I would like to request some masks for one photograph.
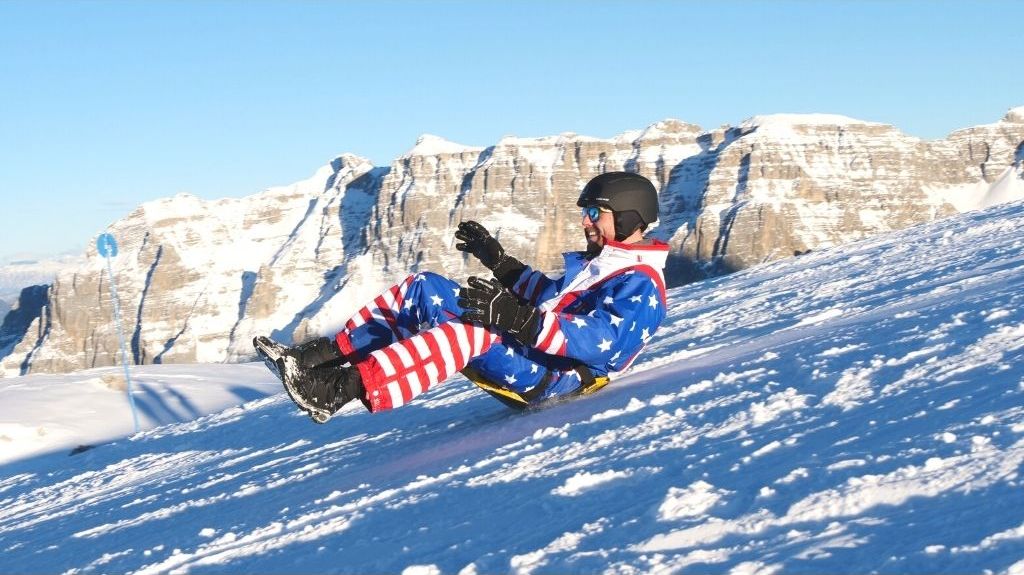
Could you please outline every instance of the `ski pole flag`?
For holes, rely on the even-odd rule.
[[[115,325],[118,335],[128,398],[132,413],[134,428],[135,433],[139,432],[139,425],[131,381],[125,341],[122,325],[119,301],[117,294],[115,278],[112,269],[112,258],[117,256],[118,250],[117,243],[113,235],[104,232],[97,238],[97,252],[105,258],[110,286],[111,299],[113,304]]]

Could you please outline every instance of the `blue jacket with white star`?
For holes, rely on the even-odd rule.
[[[578,391],[582,384],[578,366],[584,366],[597,377],[628,368],[665,318],[665,292],[663,270],[668,252],[668,245],[657,241],[647,241],[637,244],[608,243],[596,257],[588,260],[583,252],[565,253],[565,274],[555,280],[528,266],[511,290],[542,311],[540,334],[532,347],[523,346],[508,336],[486,353],[470,362],[470,366],[491,381],[525,395],[534,403]]]

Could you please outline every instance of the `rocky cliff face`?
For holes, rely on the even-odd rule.
[[[829,115],[778,115],[751,118],[738,126],[709,131],[672,119],[606,140],[570,134],[536,139],[506,138],[487,148],[470,148],[427,135],[386,169],[351,155],[340,156],[308,180],[241,199],[206,201],[184,195],[145,204],[109,228],[122,245],[114,266],[129,352],[134,363],[234,361],[251,357],[249,341],[255,333],[270,333],[284,342],[334,332],[360,303],[411,271],[436,270],[460,280],[483,269],[454,249],[454,228],[462,219],[476,219],[489,228],[513,255],[542,269],[559,271],[562,251],[583,247],[576,196],[587,180],[603,171],[632,170],[649,177],[660,189],[663,218],[650,234],[671,243],[668,281],[678,284],[924,222],[993,203],[1024,198],[1024,108],[1016,108],[997,123],[960,130],[939,141],[925,141],[902,134],[891,126]],[[0,337],[6,343],[2,369],[6,375],[70,370],[116,363],[118,346],[105,262],[92,250],[83,266],[58,276],[31,322],[13,322]]]

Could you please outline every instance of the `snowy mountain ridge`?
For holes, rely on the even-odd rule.
[[[60,272],[77,267],[85,263],[85,257],[65,255],[52,258],[23,258],[0,263],[0,304],[5,303],[11,306],[16,302],[22,289],[31,285],[50,284]]]
[[[621,573],[705,572],[710,573],[1024,573],[1024,488],[1024,202],[1014,202],[669,290],[669,317],[633,368],[594,396],[526,414],[513,413],[463,380],[452,380],[399,410],[371,416],[352,404],[325,426],[312,425],[281,393],[191,421],[167,425],[68,458],[65,451],[5,464],[0,482],[0,571],[176,573],[192,572]],[[253,365],[146,366],[147,376],[204,374],[216,366],[218,379],[253,380]],[[0,382],[0,392],[17,399],[40,385],[80,375],[34,375]],[[59,400],[64,418],[96,418],[80,395]]]
[[[583,245],[575,199],[584,183],[600,172],[625,169],[640,172],[658,185],[663,215],[651,235],[671,245],[666,275],[671,286],[837,245],[1024,196],[1024,123],[1013,110],[996,123],[956,131],[944,140],[921,141],[888,125],[823,114],[757,116],[738,126],[709,130],[671,118],[606,140],[567,133],[541,138],[505,137],[492,147],[468,147],[425,134],[409,152],[383,168],[351,154],[338,157],[304,181],[244,198],[206,202],[187,195],[146,203],[109,228],[122,246],[114,266],[132,361],[137,364],[242,361],[252,359],[251,336],[268,333],[286,342],[332,332],[365,298],[419,270],[441,270],[459,280],[484,269],[453,247],[455,226],[463,219],[479,220],[501,240],[509,252],[540,269],[556,273],[562,265],[561,253]],[[35,297],[0,329],[0,374],[67,372],[117,363],[118,346],[103,259],[91,247],[86,264],[57,276],[44,299]]]

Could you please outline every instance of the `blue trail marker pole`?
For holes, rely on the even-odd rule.
[[[117,243],[112,235],[107,232],[99,236],[97,240],[97,250],[101,256],[105,257],[109,280],[111,297],[115,315],[115,323],[120,343],[120,347],[128,397],[131,408],[135,433],[139,433],[139,424],[131,381],[125,340],[122,326],[119,302],[111,261],[118,253]]]

